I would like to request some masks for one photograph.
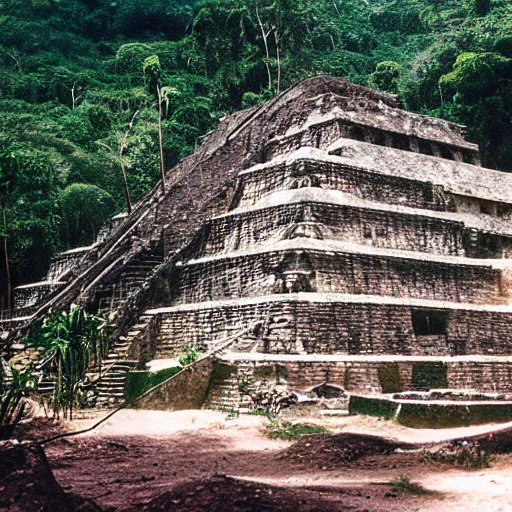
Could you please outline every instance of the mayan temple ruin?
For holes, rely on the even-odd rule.
[[[186,370],[143,397],[140,406],[155,408],[250,408],[255,404],[245,390],[256,383],[308,396],[314,389],[360,396],[402,393],[433,389],[449,389],[510,399],[512,393],[512,174],[481,168],[478,147],[466,141],[464,126],[403,110],[397,97],[327,76],[305,80],[262,105],[224,117],[197,152],[167,172],[165,192],[160,184],[147,194],[130,215],[117,216],[94,245],[57,255],[44,281],[19,287],[15,296],[16,308],[0,320],[1,352],[10,358],[26,359],[22,339],[29,328],[50,311],[76,304],[112,315],[117,335],[106,365],[98,371],[90,392],[91,405],[112,406],[122,401],[127,374],[145,369],[145,364],[164,369],[193,346],[200,358]],[[52,390],[52,371],[41,361],[37,364],[43,390]]]

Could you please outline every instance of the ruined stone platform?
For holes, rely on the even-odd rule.
[[[116,313],[125,357],[141,362],[180,357],[191,346],[212,355],[210,381],[202,386],[207,402],[216,407],[251,407],[238,385],[257,379],[297,392],[326,382],[352,393],[375,394],[446,386],[510,394],[512,345],[512,175],[481,167],[478,147],[465,140],[464,126],[401,110],[399,98],[330,77],[318,77],[301,83],[266,104],[226,117],[198,152],[168,174],[168,191],[153,190],[90,255],[81,260],[80,273],[74,270],[82,302],[93,308]],[[66,303],[63,297],[51,303]]]

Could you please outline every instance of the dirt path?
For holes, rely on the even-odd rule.
[[[226,420],[226,414],[206,411],[161,412],[128,410],[120,413],[91,433],[48,445],[46,451],[57,479],[65,489],[95,500],[102,507],[121,511],[150,510],[210,511],[223,510],[312,510],[391,511],[460,511],[497,512],[512,510],[512,456],[499,456],[491,469],[466,472],[450,469],[444,470],[419,463],[417,455],[382,452],[366,452],[355,460],[344,460],[334,457],[329,446],[320,452],[306,440],[301,441],[301,449],[289,442],[268,439],[261,431],[263,417],[244,416],[234,420]],[[429,441],[453,437],[452,432],[434,431],[412,431],[390,423],[367,418],[349,418],[337,421],[338,430],[345,432],[385,433],[388,437],[410,442]],[[414,482],[444,495],[422,496],[395,493],[386,483],[404,474]],[[481,433],[482,428],[472,428],[464,433]]]

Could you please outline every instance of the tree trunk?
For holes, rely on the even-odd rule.
[[[265,48],[266,58],[265,64],[267,69],[268,79],[268,87],[269,91],[272,91],[272,79],[270,67],[270,56],[268,44],[268,35],[265,31],[264,27],[259,14],[258,5],[256,5],[256,14],[258,23],[260,27]]]
[[[125,193],[126,200],[128,213],[129,215],[131,212],[133,207],[132,206],[131,198],[129,189],[128,184],[126,172],[124,165],[122,153],[121,151],[120,156],[120,164],[123,176]]]
[[[5,208],[4,206],[2,209],[3,214],[4,236],[4,251],[6,274],[6,281],[7,303],[6,301],[7,306],[7,310],[11,310],[11,302],[12,288],[10,268],[9,261],[8,251],[7,234],[7,224]]]
[[[160,166],[162,185],[162,189],[164,193],[166,189],[165,182],[165,167],[163,145],[163,141],[162,118],[162,98],[161,94],[160,87],[157,87],[158,101],[158,122],[159,144],[160,162]]]
[[[277,70],[277,81],[276,94],[280,94],[281,73],[280,48],[279,50],[279,37],[276,28],[274,32],[276,48]]]

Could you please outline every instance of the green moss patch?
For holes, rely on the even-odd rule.
[[[324,435],[331,435],[330,431],[321,426],[299,423],[301,424],[294,424],[287,422],[281,422],[277,420],[272,420],[266,429],[266,435],[271,439],[295,440],[305,435],[319,434]]]
[[[451,404],[421,403],[412,403],[391,401],[385,397],[368,397],[352,395],[350,399],[350,413],[377,416],[387,419],[395,419],[399,424],[413,428],[442,428],[464,426],[497,422],[505,422],[512,420],[512,405],[505,403],[474,404],[461,402]]]
[[[376,416],[382,417],[386,419],[392,419],[395,415],[398,405],[398,404],[385,399],[373,397],[365,397],[353,395],[350,397],[349,408],[351,414],[358,414]]]
[[[500,422],[506,422],[512,420],[512,405],[503,404],[469,405],[460,403],[452,405],[403,404],[397,419],[400,424],[414,428],[441,428],[465,426],[480,424]]]
[[[383,393],[399,393],[403,391],[403,388],[400,376],[398,364],[388,364],[378,368],[378,374],[379,380]]]
[[[174,367],[161,370],[157,372],[141,371],[135,371],[128,373],[125,384],[124,396],[127,401],[133,401],[150,389],[180,372],[181,367]]]

